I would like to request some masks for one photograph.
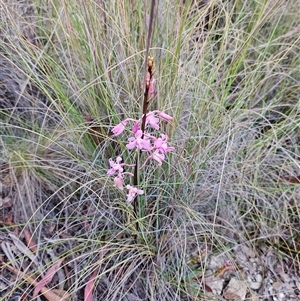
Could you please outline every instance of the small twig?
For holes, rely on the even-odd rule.
[[[215,276],[219,278],[223,276],[226,271],[236,271],[236,267],[231,265],[226,265],[220,268],[215,272]]]

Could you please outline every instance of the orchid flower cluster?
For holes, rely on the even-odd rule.
[[[127,118],[113,128],[112,132],[115,136],[119,136],[124,132],[125,128],[130,121],[132,124],[132,136],[128,138],[128,143],[125,147],[129,150],[136,149],[141,152],[147,153],[148,156],[140,168],[143,168],[150,159],[155,160],[160,167],[167,153],[175,150],[175,148],[168,145],[168,135],[160,133],[160,137],[156,137],[142,130],[141,125],[144,115],[138,120]],[[134,167],[136,164],[129,164],[122,162],[122,159],[119,155],[114,161],[111,157],[109,160],[110,168],[107,173],[109,175],[114,177],[114,185],[122,191],[124,188],[124,177],[127,175],[134,177],[133,173],[124,171],[124,167]],[[148,126],[156,130],[160,129],[159,124],[160,120],[169,121],[173,119],[170,115],[158,110],[147,112],[145,120],[145,128]],[[144,193],[144,191],[130,185],[126,185],[126,189],[128,190],[127,199],[128,203],[132,201],[136,196]]]

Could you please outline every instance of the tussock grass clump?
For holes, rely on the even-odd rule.
[[[152,110],[164,110],[175,118],[164,129],[176,151],[158,168],[151,162],[145,167],[140,179],[148,201],[143,216],[138,217],[138,229],[133,207],[125,202],[126,196],[113,186],[113,179],[107,175],[108,159],[120,155],[129,160],[131,155],[124,150],[127,141],[111,135],[110,130],[125,118],[139,118],[142,112],[144,63],[151,1],[46,1],[1,1],[0,78],[0,157],[2,270],[7,279],[2,300],[12,300],[20,295],[32,297],[32,288],[24,277],[18,276],[7,265],[25,273],[36,281],[41,279],[59,258],[63,258],[62,266],[47,286],[50,290],[59,289],[73,300],[84,300],[87,284],[92,283],[93,299],[101,300],[206,300],[203,282],[208,256],[221,253],[233,261],[233,249],[242,244],[252,245],[259,254],[261,245],[271,246],[296,267],[300,260],[297,251],[299,244],[299,114],[299,48],[298,3],[289,1],[204,1],[202,6],[193,1],[159,1],[155,8],[155,23],[150,53],[155,59],[156,94],[149,105]],[[28,256],[27,230],[35,246],[32,257]],[[200,253],[202,257],[194,264]]]

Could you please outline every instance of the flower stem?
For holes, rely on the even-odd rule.
[[[155,0],[151,0],[151,7],[147,39],[145,57],[145,63],[144,82],[143,80],[144,87],[143,110],[143,116],[141,126],[142,134],[143,132],[142,139],[144,136],[146,124],[146,118],[149,102],[149,90],[152,77],[153,79],[154,70],[153,63],[153,59],[148,56],[151,43],[153,30],[154,20],[154,16]],[[138,195],[136,196],[133,201],[134,212],[137,217],[141,216],[143,210],[144,204],[140,204]],[[136,159],[136,163],[134,171],[134,186],[137,187],[139,183],[139,159],[142,152],[138,152]],[[137,222],[137,231],[139,227]]]

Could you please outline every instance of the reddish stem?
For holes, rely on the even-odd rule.
[[[153,64],[150,65],[149,62],[149,58],[148,56],[152,37],[154,20],[154,16],[155,0],[151,0],[151,9],[148,30],[148,34],[146,46],[145,61],[144,83],[144,87],[143,110],[143,116],[142,118],[141,129],[143,133],[142,137],[143,139],[146,125],[146,117],[148,108],[149,100],[149,87],[151,80],[152,79],[154,70],[153,69]],[[138,179],[139,161],[137,157],[134,172],[134,176],[133,183],[135,187],[138,185]],[[137,218],[138,216],[138,212],[139,208],[138,203],[138,197],[136,196],[133,201],[134,211]],[[149,73],[149,79],[147,82],[147,77]],[[152,63],[153,63],[153,59],[152,58]],[[137,225],[137,229],[138,231],[138,227]]]

